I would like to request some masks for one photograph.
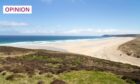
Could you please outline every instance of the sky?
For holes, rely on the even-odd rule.
[[[0,3],[0,35],[59,35],[78,36],[91,36],[109,34],[139,34],[140,32],[140,0],[1,0]],[[19,15],[13,14],[3,14],[2,10],[3,6],[4,5],[32,5],[33,11],[33,13],[28,15],[22,15],[24,14]]]

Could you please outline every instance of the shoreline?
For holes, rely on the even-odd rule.
[[[10,42],[4,43],[0,43],[0,47],[2,45],[8,46],[6,45],[15,45],[19,44],[20,46],[20,44],[24,45],[31,44],[36,44],[34,45],[39,44],[39,45],[42,44],[40,45],[45,44],[58,43],[68,43],[75,42],[88,41],[93,41],[105,39],[115,38],[113,37],[97,37],[99,38],[85,39],[75,39],[71,40],[73,39],[69,40],[55,40],[51,41],[51,40],[37,41],[29,41],[15,42]]]
[[[133,65],[140,66],[140,58],[136,58],[134,57],[128,56],[124,54],[120,51],[119,52],[118,48],[121,44],[125,43],[134,39],[133,37],[115,37],[111,38],[103,39],[102,38],[98,40],[92,40],[78,41],[66,42],[52,43],[36,44],[30,44],[22,45],[24,44],[15,45],[11,45],[9,46],[17,47],[33,49],[41,49],[52,50],[56,51],[67,52],[79,54],[85,55],[98,58],[103,59],[104,59],[117,62],[126,63]]]

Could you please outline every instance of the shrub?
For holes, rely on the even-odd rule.
[[[61,80],[55,79],[57,80],[52,81],[51,84],[67,84],[67,83]]]

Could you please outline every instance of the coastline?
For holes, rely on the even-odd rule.
[[[79,54],[85,55],[98,58],[103,59],[104,59],[117,62],[126,63],[133,65],[140,66],[140,58],[131,57],[124,54],[120,51],[119,52],[118,48],[121,44],[125,43],[134,39],[133,37],[115,37],[111,38],[103,39],[102,38],[98,40],[84,40],[78,41],[64,42],[52,43],[54,42],[50,43],[36,44],[21,44],[15,45],[17,44],[11,45],[9,46],[17,47],[33,49],[41,49],[52,50],[56,51],[67,52]]]

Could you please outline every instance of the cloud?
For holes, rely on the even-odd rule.
[[[80,28],[76,29],[72,29],[62,30],[46,30],[48,29],[40,30],[39,29],[30,31],[31,30],[26,30],[21,32],[21,33],[26,34],[30,34],[45,35],[96,35],[111,34],[117,33],[120,31],[116,29],[100,29],[86,28],[78,29]]]
[[[34,29],[30,28],[32,29],[24,29],[24,27],[21,31],[21,29],[16,29],[8,28],[8,30],[6,29],[7,30],[2,30],[1,29],[0,34],[2,33],[3,34],[9,34],[13,33],[11,34],[27,35],[60,35],[73,36],[77,36],[75,35],[80,36],[91,36],[96,35],[94,36],[98,35],[111,34],[132,34],[139,33],[139,31],[130,30],[126,29],[122,29],[118,28],[120,29],[110,28],[78,28],[64,29],[61,27],[63,29],[57,28],[59,29],[49,28],[49,29],[45,27],[46,28],[40,27],[34,27]]]
[[[8,21],[0,21],[0,28],[9,28],[13,27],[11,28],[16,27],[22,27],[30,25],[29,24],[24,22],[20,22]]]
[[[48,30],[41,30],[37,29],[39,30],[29,30],[21,31],[20,33],[24,34],[28,34],[35,35],[35,34],[40,35],[52,35],[56,34],[56,31]]]
[[[11,29],[13,30],[0,30],[0,35],[18,35],[22,34],[18,31]]]
[[[83,29],[73,29],[69,30],[66,32],[65,33],[65,34],[69,34],[82,35],[82,34],[85,35],[91,35],[104,34],[110,34],[118,32],[118,30],[116,29],[97,29],[93,28],[95,29],[91,28],[87,28]]]

